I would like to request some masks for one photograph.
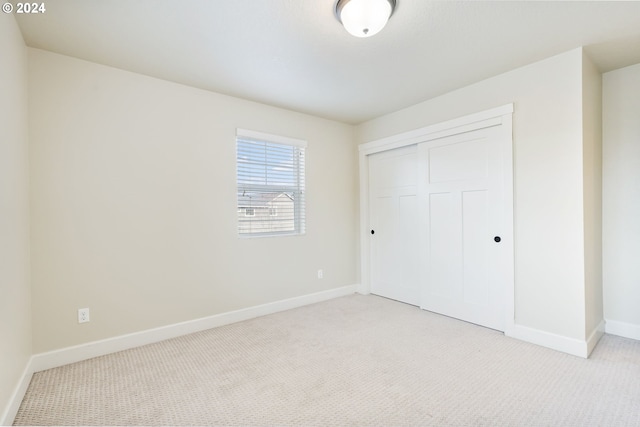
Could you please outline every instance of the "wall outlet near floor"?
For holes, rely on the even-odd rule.
[[[85,323],[90,321],[90,315],[89,308],[81,308],[83,309],[78,309],[78,323]]]
[[[324,270],[320,269],[317,271],[317,275],[318,279],[323,279],[323,271]]]

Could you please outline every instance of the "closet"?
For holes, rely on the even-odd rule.
[[[502,331],[513,321],[513,176],[511,123],[512,105],[503,107],[360,145],[362,238],[362,274],[365,291],[418,306],[424,309]]]

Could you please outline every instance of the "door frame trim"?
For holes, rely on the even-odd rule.
[[[504,170],[512,172],[505,179],[505,218],[513,218],[513,152],[512,117],[514,110],[514,103],[502,106],[442,122],[417,129],[364,143],[359,145],[360,233],[360,283],[358,292],[362,294],[370,294],[370,238],[368,231],[370,227],[369,220],[369,155],[415,144],[495,126],[500,126],[501,139],[505,142]],[[507,286],[505,297],[505,335],[512,335],[515,327],[515,278],[513,250],[511,259],[507,266]],[[509,241],[513,243],[513,221],[507,221],[509,228],[504,234],[506,238],[505,243]]]

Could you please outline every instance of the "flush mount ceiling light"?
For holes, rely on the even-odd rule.
[[[338,19],[349,33],[357,37],[369,37],[374,35],[383,29],[394,10],[396,5],[396,0],[338,0],[335,8],[335,12]]]

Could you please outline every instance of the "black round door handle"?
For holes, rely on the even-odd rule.
[[[495,236],[494,239],[494,241],[498,243],[499,242],[501,241],[501,237],[499,236]]]
[[[373,230],[371,230],[371,234],[374,235],[375,233],[375,231]]]

